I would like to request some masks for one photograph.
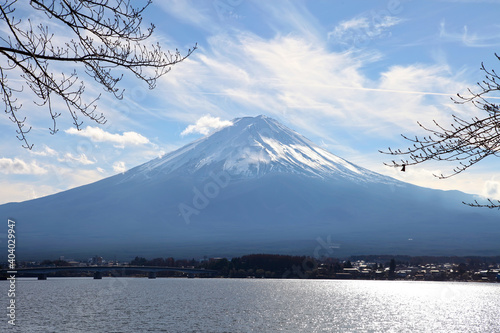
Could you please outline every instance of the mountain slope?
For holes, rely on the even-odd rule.
[[[314,255],[320,245],[323,254],[338,256],[363,253],[383,253],[445,255],[476,254],[498,254],[500,230],[497,213],[465,207],[460,201],[472,201],[471,196],[455,191],[438,191],[406,184],[357,166],[324,150],[300,135],[270,118],[261,116],[235,119],[233,124],[164,156],[120,174],[94,183],[46,197],[21,203],[13,203],[0,206],[0,218],[14,218],[17,222],[18,255],[27,258],[45,258],[63,255],[70,257],[84,257],[96,254],[128,259],[137,255],[186,257],[213,256],[229,256],[260,252]],[[334,250],[323,248],[326,238],[339,245]]]

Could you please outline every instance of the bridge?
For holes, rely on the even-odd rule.
[[[196,275],[213,275],[219,272],[211,270],[177,267],[149,266],[60,266],[58,267],[46,267],[24,268],[19,268],[15,270],[0,270],[0,280],[5,280],[8,276],[13,275],[17,277],[38,277],[38,280],[47,280],[47,274],[58,272],[94,272],[94,279],[102,279],[103,273],[111,273],[115,276],[119,276],[123,273],[130,272],[147,272],[150,279],[155,279],[158,272],[179,272],[184,273],[189,277],[193,277]]]

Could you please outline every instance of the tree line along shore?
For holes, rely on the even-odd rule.
[[[229,278],[320,279],[360,279],[385,280],[461,281],[500,282],[500,256],[490,257],[469,256],[465,257],[407,256],[375,255],[353,256],[346,259],[330,258],[316,258],[305,256],[298,256],[271,254],[253,254],[230,258],[204,258],[200,260],[190,259],[183,259],[177,260],[171,257],[148,259],[141,257],[136,257],[132,260],[127,262],[121,262],[114,260],[107,260],[98,256],[85,260],[64,259],[24,262],[18,262],[17,268],[53,267],[116,266],[116,271],[109,272],[109,276],[144,276],[144,272],[120,272],[120,267],[132,266],[176,267],[214,270],[219,272],[211,277]],[[91,276],[93,273],[64,271],[48,274],[48,276]],[[158,272],[156,277],[182,277],[186,274],[179,272]],[[8,267],[4,263],[1,267]]]

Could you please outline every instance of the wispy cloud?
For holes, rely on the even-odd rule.
[[[59,158],[58,160],[59,162],[63,162],[76,163],[84,165],[91,165],[96,163],[96,161],[89,160],[87,156],[83,153],[77,156],[74,156],[74,155],[70,153],[66,153],[63,158]]]
[[[281,35],[283,31],[292,31],[294,35],[298,35],[314,43],[323,43],[323,35],[322,37],[323,28],[316,17],[309,11],[305,2],[293,1],[258,1],[254,4],[259,7],[259,11],[265,15],[263,22],[264,24],[268,23],[277,35]]]
[[[80,131],[74,128],[68,129],[64,131],[69,134],[76,135],[88,138],[94,142],[108,142],[113,143],[121,147],[132,145],[142,145],[150,143],[149,139],[148,139],[140,134],[132,131],[126,132],[122,134],[115,134],[107,132],[102,129],[98,127],[87,126],[86,128]]]
[[[332,31],[328,32],[327,37],[329,40],[342,45],[354,47],[362,46],[370,40],[378,38],[387,37],[390,35],[389,28],[402,22],[402,19],[394,16],[388,15],[376,18],[372,17],[370,13],[365,13],[365,14],[355,17],[349,20],[343,21],[336,25]]]
[[[205,115],[196,121],[195,125],[190,125],[182,131],[181,136],[183,136],[194,133],[199,133],[205,135],[214,129],[218,129],[232,125],[232,121],[222,120],[218,117],[213,117],[209,115]]]
[[[468,25],[464,25],[461,29],[461,31],[457,31],[451,32],[446,28],[446,23],[443,19],[440,24],[439,37],[443,40],[451,42],[457,42],[462,44],[468,47],[476,47],[480,48],[491,47],[496,47],[500,46],[500,33],[498,33],[498,28],[494,31],[485,33],[476,33],[469,31]]]
[[[180,119],[185,120],[186,114],[202,116],[209,110],[212,115],[224,118],[264,113],[317,134],[334,139],[325,129],[342,127],[354,130],[361,128],[385,135],[394,135],[396,129],[409,129],[419,120],[436,118],[440,120],[450,110],[440,107],[445,104],[452,104],[449,97],[466,90],[467,85],[461,80],[458,73],[453,73],[447,65],[421,64],[393,66],[380,73],[378,79],[370,78],[362,70],[382,57],[376,52],[333,52],[323,45],[319,45],[297,36],[278,36],[266,39],[247,33],[243,33],[231,38],[226,36],[214,37],[210,40],[210,47],[202,51],[185,64],[184,70],[173,73],[161,85],[167,90],[173,89],[181,82],[187,82],[183,87],[185,95],[169,96],[168,101],[176,104]],[[193,132],[208,133],[208,128],[198,132],[196,128],[204,128],[202,123],[185,128],[183,135]]]
[[[38,175],[47,173],[47,170],[39,166],[36,162],[32,162],[28,163],[18,158],[10,159],[12,158],[0,158],[0,172],[6,174],[24,174],[28,175],[29,174]]]
[[[362,29],[368,29],[370,25],[367,17],[356,17],[349,20],[343,21],[338,24],[334,29],[327,34],[327,38],[340,38],[350,31],[356,31]]]
[[[184,22],[201,29],[210,31],[214,29],[216,25],[216,23],[211,15],[206,15],[212,11],[216,11],[218,7],[216,5],[219,1],[202,2],[196,1],[195,2],[188,0],[175,0],[171,1],[159,1],[154,4],[161,7],[164,11]]]

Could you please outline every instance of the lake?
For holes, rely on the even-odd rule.
[[[445,282],[330,280],[217,279],[143,278],[104,278],[100,281],[89,278],[49,278],[45,281],[27,278],[17,279],[16,294],[16,327],[7,323],[7,304],[8,281],[0,281],[2,317],[1,332],[58,332],[135,332],[371,332],[500,332],[500,284]]]

